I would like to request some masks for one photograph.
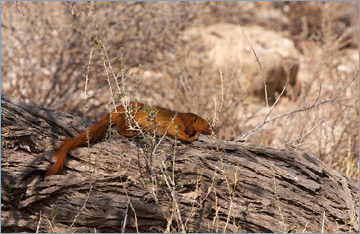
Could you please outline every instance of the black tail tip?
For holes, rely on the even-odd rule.
[[[26,173],[22,176],[20,181],[21,183],[25,181],[31,177],[34,176],[41,176],[43,180],[45,177],[45,173],[46,175],[47,170],[34,170]]]

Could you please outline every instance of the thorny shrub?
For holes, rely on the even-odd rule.
[[[309,151],[345,175],[358,179],[358,157],[359,153],[358,124],[359,109],[358,104],[358,2],[116,2],[16,2],[2,2],[1,24],[2,92],[38,106],[81,115],[84,110],[84,75],[88,67],[89,54],[98,33],[92,20],[96,19],[107,48],[108,55],[113,65],[113,73],[120,77],[127,75],[135,79],[129,79],[128,91],[130,99],[137,99],[142,102],[193,112],[204,117],[213,117],[215,102],[220,103],[221,85],[225,87],[225,98],[217,129],[218,137],[229,140],[238,138],[270,119],[295,110],[303,110],[269,122],[248,137],[247,141],[279,148],[292,148]],[[244,25],[258,25],[279,32],[293,40],[301,53],[298,77],[301,84],[301,94],[295,100],[282,96],[270,116],[264,100],[254,103],[248,103],[232,84],[238,80],[236,71],[225,74],[222,82],[219,75],[222,66],[204,63],[199,69],[190,69],[183,53],[192,48],[186,48],[179,38],[182,32],[191,27],[209,26],[220,22]],[[107,111],[104,106],[111,100],[102,50],[94,49],[88,75],[87,116],[94,121]],[[209,81],[208,77],[218,76],[218,80]],[[121,54],[120,47],[124,48],[124,58]],[[138,71],[140,63],[143,68]],[[91,3],[94,8],[90,10]]]

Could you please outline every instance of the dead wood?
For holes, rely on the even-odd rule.
[[[322,232],[358,232],[359,187],[355,181],[341,175],[309,153],[275,149],[246,143],[238,143],[227,141],[214,141],[212,137],[201,136],[199,140],[187,145],[166,137],[154,154],[150,155],[153,139],[148,140],[141,137],[127,138],[115,134],[108,139],[89,147],[83,147],[70,151],[66,166],[62,174],[48,177],[44,180],[34,177],[20,184],[19,179],[24,173],[34,169],[48,169],[52,161],[52,153],[61,138],[74,136],[84,130],[90,123],[68,114],[56,112],[35,107],[2,95],[1,120],[1,164],[1,199],[2,203],[1,222],[1,232],[98,232],[162,232],[166,231],[213,232]]]

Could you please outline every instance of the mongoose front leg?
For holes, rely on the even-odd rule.
[[[183,132],[181,131],[180,130],[177,134],[173,133],[175,134],[169,134],[174,138],[176,138],[181,140],[182,141],[189,142],[193,141],[197,139],[200,133],[201,132],[196,132],[196,134],[191,137],[190,137]]]

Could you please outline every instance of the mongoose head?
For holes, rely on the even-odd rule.
[[[196,131],[198,131],[202,133],[203,134],[207,135],[211,135],[213,133],[215,134],[216,132],[214,128],[204,119],[200,117],[195,115],[195,118],[193,120],[192,125]]]

